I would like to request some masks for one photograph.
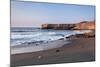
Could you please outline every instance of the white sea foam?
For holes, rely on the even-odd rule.
[[[55,40],[57,41],[48,42],[36,45],[35,44],[31,45],[29,45],[21,47],[19,45],[19,48],[17,47],[12,48],[11,50],[11,54],[17,54],[24,53],[33,52],[46,50],[56,48],[61,47],[66,44],[69,43],[68,41],[64,40]]]
[[[39,36],[42,34],[40,33],[35,33],[37,34],[32,35],[34,34],[23,34],[25,35],[17,34],[11,34],[11,38],[13,39],[20,38],[27,38]]]
[[[57,34],[55,32],[48,32],[49,35]]]
[[[44,41],[44,42],[56,40],[67,37],[71,35],[79,34],[84,33],[90,32],[90,30],[80,30],[82,31],[76,30],[70,30],[72,31],[68,30],[48,30],[50,31],[46,30],[47,31],[44,30],[42,31],[26,32],[27,31],[23,32],[12,32],[11,35],[11,46],[20,45],[24,43],[32,42],[39,41]]]

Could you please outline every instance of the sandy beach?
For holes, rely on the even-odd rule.
[[[61,63],[65,63],[80,62],[95,61],[95,38],[93,37],[91,38],[77,38],[69,39],[70,42],[72,42],[68,44],[63,46],[63,47],[51,49],[42,51],[34,52],[27,53],[15,54],[11,54],[11,67],[20,66],[35,65],[52,64]]]
[[[26,66],[36,65],[53,64],[65,63],[84,62],[89,62],[95,61],[95,26],[96,28],[95,21],[96,21],[95,16],[95,5],[84,5],[78,4],[80,5],[70,4],[63,4],[51,3],[33,2],[25,2],[23,1],[21,2],[17,0],[11,0],[10,6],[11,8],[11,12],[10,39],[10,63],[11,67]]]

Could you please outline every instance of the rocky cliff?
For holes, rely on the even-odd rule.
[[[82,21],[84,22],[77,23],[75,27],[73,28],[76,29],[95,29],[95,22],[93,21]]]
[[[94,31],[95,27],[95,21],[84,21],[74,24],[42,24],[42,27],[40,28],[45,29],[62,29],[71,30],[84,29],[93,29]]]

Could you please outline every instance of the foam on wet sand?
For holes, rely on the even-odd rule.
[[[24,44],[21,48],[21,45],[18,45],[11,48],[11,54],[15,54],[24,53],[33,52],[46,50],[55,48],[62,47],[64,45],[70,43],[66,40],[62,39],[63,40],[57,40],[49,42],[37,44],[25,45]]]

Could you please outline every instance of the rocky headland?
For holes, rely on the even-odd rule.
[[[61,29],[68,30],[88,30],[86,29],[90,30],[94,30],[95,28],[95,21],[83,21],[78,23],[72,24],[42,24],[41,28],[44,29],[60,29],[63,30]]]

